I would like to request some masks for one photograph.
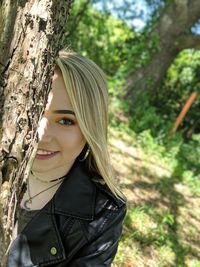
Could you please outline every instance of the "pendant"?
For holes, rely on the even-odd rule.
[[[26,200],[24,203],[24,206],[26,210],[31,210],[30,207],[26,206],[32,203],[31,199],[28,199],[30,200]]]

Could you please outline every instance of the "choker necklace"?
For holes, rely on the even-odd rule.
[[[31,197],[30,192],[29,179],[28,177],[27,186],[28,194],[29,198],[28,199],[24,201],[24,208],[29,211],[31,210],[30,206],[29,208],[28,205],[32,204],[32,199],[33,199],[44,192],[54,187],[60,183],[62,182],[60,181],[57,183],[51,186],[46,189],[43,190],[35,195]],[[56,179],[59,180],[60,178]],[[64,177],[60,177],[62,178]]]
[[[35,179],[43,183],[49,183],[53,182],[58,181],[65,178],[66,175],[63,176],[59,178],[54,179],[47,181],[45,181],[41,179],[34,175],[33,171],[31,169],[31,173]]]

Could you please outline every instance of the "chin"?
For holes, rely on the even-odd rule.
[[[32,171],[39,172],[47,172],[52,170],[56,168],[57,167],[52,164],[46,164],[38,162],[35,160],[32,166]]]
[[[34,172],[41,173],[51,172],[53,169],[52,168],[48,169],[42,168],[32,167],[32,171]]]

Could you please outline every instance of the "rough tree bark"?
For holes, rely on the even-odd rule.
[[[167,5],[165,9],[160,16],[155,26],[150,33],[148,39],[150,43],[155,37],[159,42],[159,51],[152,55],[151,59],[148,64],[144,67],[140,68],[133,72],[129,75],[127,80],[125,92],[125,96],[130,102],[135,103],[136,92],[140,90],[149,89],[153,89],[159,87],[169,67],[172,63],[177,54],[184,49],[191,48],[200,49],[200,36],[192,34],[191,27],[197,22],[200,17],[200,0],[173,0]],[[148,48],[148,41],[147,46]]]
[[[36,131],[38,121],[44,110],[48,93],[51,87],[51,78],[53,73],[54,63],[54,59],[58,51],[63,45],[62,41],[64,36],[64,31],[72,0],[0,0],[0,140],[1,144],[0,149],[0,248],[0,266],[5,266],[6,258],[6,254],[12,237],[12,233],[16,211],[19,203],[22,197],[22,185],[26,180],[37,146],[37,135]]]

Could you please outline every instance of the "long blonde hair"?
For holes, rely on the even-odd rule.
[[[100,68],[92,61],[74,52],[62,50],[56,60],[56,64],[61,71],[64,81],[67,93],[76,116],[80,129],[86,140],[86,142],[89,147],[89,154],[86,160],[90,169],[97,172],[103,179],[115,196],[123,200],[125,199],[122,193],[116,185],[114,172],[110,162],[110,158],[108,150],[107,141],[108,111],[108,92],[104,74]]]

